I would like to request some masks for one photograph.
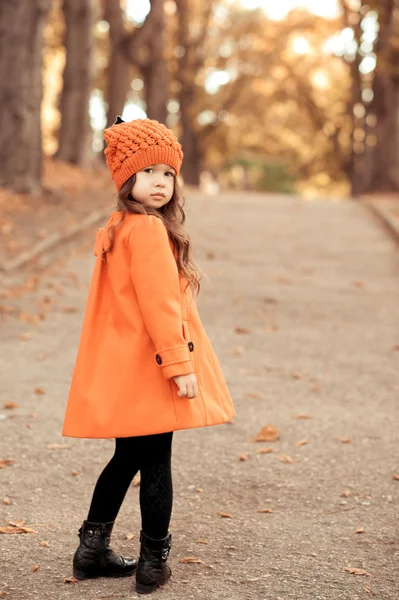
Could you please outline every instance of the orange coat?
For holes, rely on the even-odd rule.
[[[184,292],[186,279],[179,276],[172,243],[161,220],[154,216],[128,214],[122,224],[116,228],[113,248],[107,254],[107,263],[103,260],[102,251],[108,244],[107,228],[120,220],[121,213],[113,212],[105,228],[98,231],[95,247],[96,261],[89,291],[80,342],[67,405],[62,435],[73,437],[104,438],[138,436],[219,424],[230,420],[235,414],[228,389],[217,358],[201,322],[190,287]],[[200,396],[190,399],[178,395],[178,387],[171,377],[193,373],[197,376]]]

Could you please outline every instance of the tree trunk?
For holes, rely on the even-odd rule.
[[[92,0],[63,0],[63,7],[65,18],[65,38],[66,60],[63,78],[63,87],[60,104],[61,122],[59,141],[59,148],[56,154],[57,158],[82,166],[86,164],[91,153],[91,143],[92,133],[89,114],[89,102],[92,89],[92,77],[93,41],[92,30],[94,19]]]
[[[120,3],[113,0],[105,0],[104,7],[104,18],[109,24],[110,49],[110,58],[108,68],[108,76],[107,95],[106,99],[108,104],[107,115],[107,127],[111,126],[115,121],[117,114],[122,115],[129,87],[129,63],[122,52],[120,46],[125,33],[123,14]]]
[[[147,117],[166,123],[168,94],[167,83],[167,69],[165,57],[165,37],[164,0],[152,0],[150,12],[142,26],[126,36],[121,45],[121,49],[128,61],[139,68],[144,81],[144,88]]]
[[[386,75],[380,73],[375,75],[374,86],[374,92],[376,101],[374,105],[374,109],[377,119],[377,124],[375,130],[377,138],[377,144],[373,151],[374,158],[371,176],[367,191],[373,192],[378,191],[399,191],[399,89],[392,80]]]
[[[165,22],[164,15],[163,0],[152,0],[151,5],[151,11],[147,18],[150,20],[153,34],[149,39],[149,46],[148,50],[149,58],[148,64],[143,68],[146,108],[147,116],[160,122],[165,124],[167,117],[168,81],[167,68],[165,58]]]
[[[41,190],[42,144],[41,133],[42,69],[43,31],[51,0],[1,0],[0,5],[0,179],[0,185],[19,192],[38,194]]]
[[[180,98],[181,126],[182,129],[181,142],[184,154],[184,158],[182,168],[182,175],[185,183],[195,186],[198,186],[200,182],[200,176],[202,169],[202,152],[200,151],[198,134],[192,127],[191,123],[188,116],[189,108],[191,101],[191,97],[188,95],[184,95],[184,90]]]

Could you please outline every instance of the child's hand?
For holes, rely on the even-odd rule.
[[[197,378],[195,374],[192,374],[173,377],[173,379],[179,388],[178,395],[182,397],[193,398],[199,395]]]

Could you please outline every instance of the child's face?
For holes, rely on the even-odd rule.
[[[160,208],[165,205],[171,200],[174,190],[174,184],[176,173],[173,168],[165,164],[155,164],[147,167],[136,173],[136,180],[131,190],[131,194],[136,201],[148,206],[156,208]]]

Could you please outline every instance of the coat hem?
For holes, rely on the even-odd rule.
[[[82,435],[63,433],[62,434],[63,437],[67,437],[83,439],[111,439],[123,437],[139,437],[145,435],[153,435],[170,432],[171,431],[178,431],[199,428],[209,427],[218,425],[225,424],[235,416],[235,412],[231,416],[220,421],[215,422],[211,423],[205,423],[201,425],[196,425],[180,427],[176,426],[170,429],[152,430],[151,432],[144,434],[127,434],[121,435],[117,433],[110,435]]]

